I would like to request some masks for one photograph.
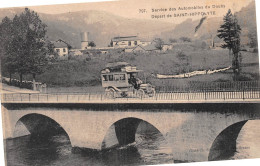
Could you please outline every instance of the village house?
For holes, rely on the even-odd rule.
[[[64,42],[59,40],[59,41],[52,42],[54,45],[54,51],[58,54],[60,58],[68,57],[69,52],[68,45]]]
[[[173,45],[171,44],[162,44],[162,48],[160,51],[160,49],[156,47],[156,43],[155,42],[151,42],[153,43],[144,46],[140,45],[135,46],[135,47],[130,48],[126,48],[125,47],[124,52],[128,53],[133,52],[133,53],[144,52],[148,53],[151,52],[165,52],[165,51],[173,49]]]
[[[83,55],[82,51],[81,51],[78,49],[71,49],[69,52],[70,55],[73,56],[82,56]]]
[[[115,37],[112,39],[111,40],[111,47],[117,48],[121,48],[134,47],[138,45],[144,46],[149,44],[152,42],[146,41],[141,41],[139,37],[138,39],[138,36],[122,36],[120,37]]]
[[[140,41],[139,47],[140,46],[145,46],[151,44],[151,41]]]
[[[165,53],[165,51],[173,49],[173,45],[169,43],[165,43],[163,44],[162,45],[162,51],[164,51]]]

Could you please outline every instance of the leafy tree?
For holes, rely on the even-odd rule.
[[[94,41],[92,41],[88,43],[88,46],[91,47],[96,47],[96,43],[95,45]]]
[[[55,46],[52,42],[48,41],[46,41],[45,45],[46,43],[47,53],[48,61],[51,62],[56,62],[58,60],[59,56],[60,55],[56,52],[58,51],[55,51]]]
[[[25,69],[23,72],[23,65],[20,69],[20,74],[26,73],[31,74],[32,74],[33,77],[34,87],[35,90],[35,79],[37,74],[39,74],[43,73],[48,61],[47,56],[48,50],[45,46],[46,28],[47,27],[41,20],[36,12],[32,11],[25,7],[25,11],[19,16],[20,27],[19,25],[18,28],[23,37],[21,41],[22,44],[23,42],[22,54],[19,55],[27,60],[28,60],[26,66],[25,64]]]
[[[154,38],[155,46],[156,48],[160,50],[162,50],[164,42],[161,38],[156,38],[155,40]]]
[[[12,28],[13,28],[12,24],[12,20],[11,20],[7,17],[5,17],[2,21],[0,25],[0,51],[1,69],[2,73],[9,73],[10,83],[11,85],[12,75],[13,74],[14,74],[16,70],[16,58],[11,53],[7,51],[10,46],[10,44],[12,40]]]
[[[184,72],[189,72],[191,67],[191,57],[187,56],[183,51],[178,51],[177,53],[177,57],[180,63],[181,64],[182,64],[179,68],[179,73]]]
[[[237,19],[235,15],[234,17],[230,9],[224,18],[223,17],[224,24],[221,25],[219,31],[218,29],[218,34],[217,36],[225,41],[225,44],[221,46],[223,47],[221,48],[227,48],[233,53],[232,66],[234,74],[234,80],[238,80],[237,79],[241,70],[240,66],[242,58],[240,58],[240,39],[241,29]]]
[[[10,31],[7,34],[5,28],[1,28],[1,32],[5,32],[7,36],[1,35],[1,38],[6,38],[10,40],[4,41],[4,50],[5,56],[4,60],[5,66],[2,66],[6,69],[10,71],[8,72],[13,74],[14,70],[9,70],[15,68],[15,72],[19,73],[20,79],[20,85],[21,87],[22,79],[24,74],[32,74],[33,78],[34,86],[35,84],[35,79],[36,75],[44,72],[44,69],[48,62],[47,55],[49,51],[46,45],[46,25],[42,22],[37,13],[31,11],[27,8],[25,8],[25,11],[18,16],[16,14],[12,21],[9,21],[6,19],[1,23],[2,27],[9,27]],[[8,26],[2,26],[7,24],[8,22]]]
[[[15,15],[15,16],[12,21],[11,34],[9,37],[11,37],[11,41],[6,49],[7,55],[9,57],[8,60],[10,63],[10,57],[15,57],[14,61],[16,66],[16,73],[17,71],[20,77],[20,85],[21,87],[22,79],[23,75],[27,73],[28,73],[29,61],[29,56],[26,55],[26,51],[27,47],[26,42],[25,43],[27,37],[26,36],[24,31],[27,29],[24,26],[25,22],[22,21],[20,17],[20,16]]]

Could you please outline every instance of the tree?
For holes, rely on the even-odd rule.
[[[179,69],[179,73],[184,72],[189,72],[191,67],[190,64],[191,66],[190,60],[191,62],[191,57],[187,56],[183,51],[178,51],[177,53],[177,57],[180,62],[180,64],[182,64]]]
[[[11,41],[9,45],[6,49],[7,55],[10,57],[15,57],[14,62],[15,60],[16,68],[16,73],[17,71],[20,77],[20,86],[21,88],[22,79],[23,75],[27,73],[28,73],[29,61],[29,56],[26,56],[26,41],[25,43],[27,36],[26,38],[25,32],[26,28],[24,26],[25,22],[22,21],[20,17],[20,16],[15,15],[15,16],[12,21],[11,33],[10,38],[11,36]]]
[[[224,18],[223,17],[224,24],[221,25],[219,31],[218,29],[218,34],[217,36],[225,41],[225,44],[222,45],[222,48],[228,48],[231,55],[231,50],[233,55],[232,62],[232,66],[234,74],[234,80],[237,80],[241,70],[240,66],[242,58],[240,58],[240,39],[241,29],[237,19],[235,15],[234,17],[230,9]]]
[[[229,49],[229,53],[231,56],[232,44],[232,34],[231,30],[233,25],[232,21],[233,17],[233,15],[230,9],[229,9],[227,13],[224,17],[223,20],[224,24],[221,25],[219,30],[217,31],[218,33],[217,35],[219,38],[224,40],[225,44],[224,44],[220,47],[224,48],[228,48]]]
[[[18,55],[22,58],[24,58],[21,62],[25,59],[28,61],[23,65],[20,64],[20,71],[19,69],[20,75],[20,79],[22,82],[22,74],[29,73],[27,74],[32,74],[33,78],[33,82],[34,88],[35,90],[35,79],[37,74],[39,74],[43,73],[48,61],[47,60],[47,54],[48,50],[45,46],[46,28],[47,26],[43,23],[42,22],[37,13],[33,11],[31,11],[27,8],[25,8],[25,10],[19,17],[19,21],[18,21],[20,25],[16,25],[19,27],[17,27],[20,32],[22,36],[20,43],[23,45],[21,54]]]
[[[35,90],[35,78],[37,74],[41,74],[44,70],[45,66],[47,65],[48,59],[47,60],[48,47],[46,47],[46,26],[40,19],[37,13],[31,11],[27,8],[25,8],[25,11],[19,15],[14,16],[13,20],[9,21],[8,19],[4,19],[1,24],[1,32],[5,32],[7,36],[1,35],[1,39],[4,38],[10,39],[5,41],[4,42],[4,61],[5,65],[4,68],[8,70],[10,74],[15,71],[9,69],[14,69],[19,74],[20,78],[20,86],[21,88],[22,78],[24,74],[32,74],[33,78],[34,88]],[[10,31],[6,31],[4,27],[8,27]],[[4,25],[8,23],[8,26],[4,26]]]
[[[12,20],[7,17],[5,17],[2,21],[0,25],[0,51],[1,69],[2,73],[9,73],[10,83],[11,85],[12,75],[13,74],[14,74],[16,70],[16,59],[14,55],[9,52],[8,52],[12,38],[12,28],[13,28],[12,24]]]
[[[57,52],[55,50],[55,46],[51,41],[47,40],[46,39],[45,46],[47,50],[47,57],[49,62],[55,62],[57,61],[59,56]]]
[[[232,47],[233,57],[232,64],[234,75],[234,80],[237,80],[239,75],[241,71],[241,65],[242,57],[240,51],[240,37],[241,29],[239,25],[238,26],[238,21],[236,17],[237,16],[234,16],[233,21],[233,26],[231,31],[232,31],[233,38],[232,39]]]
[[[164,41],[160,38],[156,38],[155,40],[154,38],[155,46],[157,49],[162,50],[163,48]]]
[[[88,43],[88,46],[91,47],[96,47],[96,43],[95,45],[94,41],[92,41]]]

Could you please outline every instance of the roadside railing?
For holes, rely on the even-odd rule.
[[[194,82],[190,82],[187,84],[176,85],[169,83],[171,82],[165,82],[161,85],[165,84],[165,86],[156,86],[156,91],[161,92],[186,92],[195,92],[214,91],[212,92],[219,91],[231,91],[229,92],[237,91],[252,90],[252,91],[256,90],[260,90],[260,81],[247,81],[227,82],[206,82],[192,81]]]
[[[95,102],[118,101],[137,101],[137,100],[145,102],[146,101],[167,101],[186,100],[190,101],[195,100],[205,101],[210,100],[217,100],[221,101],[238,99],[239,100],[256,99],[260,99],[260,81],[244,81],[242,82],[214,83],[207,83],[195,82],[187,86],[180,87],[172,86],[168,86],[156,87],[156,93],[152,95],[145,94],[139,95],[136,91],[130,90],[132,91],[127,92],[127,96],[118,92],[114,92],[114,94],[106,94],[104,90],[95,92],[73,93],[7,93],[1,95],[2,102],[48,102],[57,102],[55,103],[64,102],[83,102]]]
[[[83,93],[67,94],[63,93],[49,94],[35,93],[31,94],[25,93],[16,94],[12,93],[8,94],[2,94],[2,102],[27,102],[31,103],[44,102],[59,103],[66,102],[70,103],[75,102],[102,102],[114,100],[115,101],[125,101],[131,100],[135,101],[139,100],[144,101],[148,100],[161,101],[165,100],[166,101],[186,100],[190,101],[195,100],[218,100],[223,101],[233,99],[240,99],[244,100],[249,99],[260,99],[260,93],[259,89],[255,90],[249,89],[251,90],[235,91],[212,91],[190,92],[158,92],[151,96],[145,95],[139,96],[133,93],[128,93],[128,96],[122,97],[118,92],[113,95],[114,97],[109,96],[103,92],[91,93]]]

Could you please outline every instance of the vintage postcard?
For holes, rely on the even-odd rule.
[[[6,166],[57,165],[99,165],[149,165],[200,162],[205,161],[251,159],[260,158],[260,97],[259,64],[255,0],[195,0],[191,1],[175,0],[123,0],[117,1],[6,8],[0,8],[0,50],[1,72],[1,100],[5,161]]]

